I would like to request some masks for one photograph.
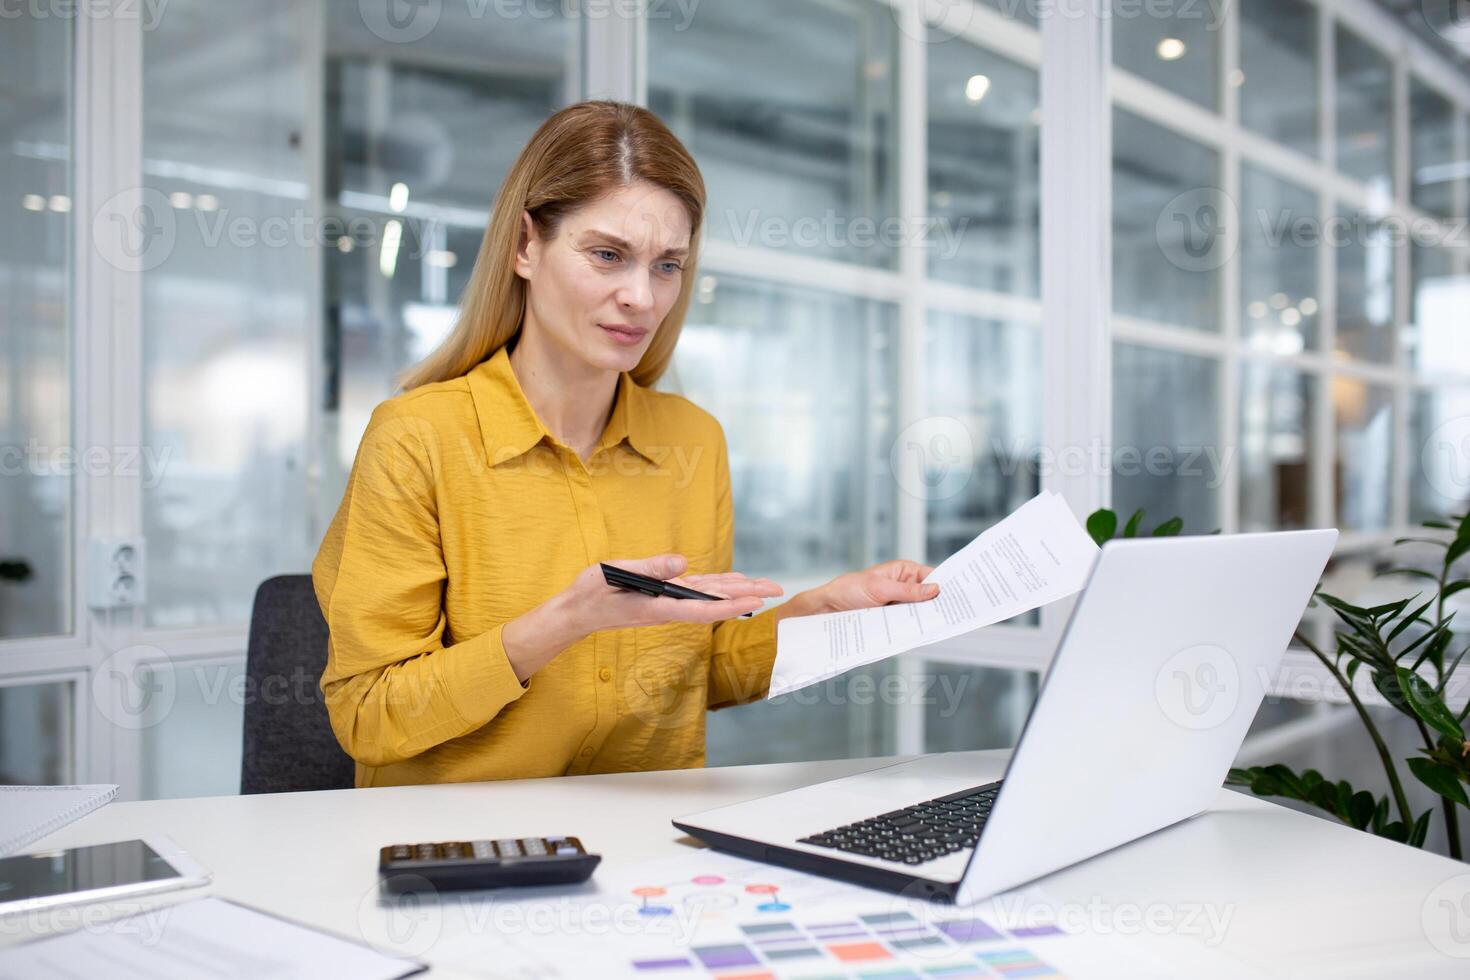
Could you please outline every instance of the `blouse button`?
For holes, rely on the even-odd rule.
[[[610,668],[604,667],[599,670],[599,678],[603,681],[609,681],[612,676],[612,672]]]

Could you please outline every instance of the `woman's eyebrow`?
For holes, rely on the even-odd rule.
[[[626,251],[632,252],[637,250],[629,242],[611,233],[595,229],[591,229],[584,233],[584,238],[597,238]],[[688,247],[672,247],[664,250],[662,256],[684,257],[689,253]]]

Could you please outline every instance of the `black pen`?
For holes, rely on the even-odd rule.
[[[666,596],[674,598],[713,601],[724,601],[723,597],[716,596],[612,566],[606,563],[600,563],[607,584],[615,588],[628,591],[636,591],[651,596]],[[751,617],[752,613],[746,612],[741,617]]]

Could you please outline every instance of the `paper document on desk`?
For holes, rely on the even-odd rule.
[[[425,963],[387,954],[354,938],[330,933],[216,896],[206,896],[106,921],[91,921],[86,912],[106,910],[91,906],[80,911],[86,924],[70,932],[47,936],[0,950],[0,979],[47,978],[144,977],[154,980],[251,980],[263,976],[287,980],[395,980],[428,970]],[[53,910],[41,918],[64,919],[63,910]]]
[[[701,849],[624,867],[576,887],[473,898],[445,911],[444,937],[434,945],[435,968],[520,980],[645,980],[656,977],[708,980],[715,977],[787,978],[880,976],[897,978],[1068,977],[1090,980],[1164,980],[1184,976],[1197,980],[1245,980],[1263,975],[1205,950],[1183,962],[1162,962],[1150,947],[1153,930],[1121,928],[1098,915],[1097,904],[1060,903],[1035,886],[1014,890],[962,909],[909,895],[895,895]],[[539,932],[530,923],[552,923]]]
[[[1099,549],[1060,495],[1048,490],[1035,497],[940,564],[924,581],[940,584],[940,594],[932,600],[787,619],[778,622],[777,651],[768,698],[806,687],[860,666],[997,623],[1081,590]]]

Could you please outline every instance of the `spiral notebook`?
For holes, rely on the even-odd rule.
[[[114,783],[64,786],[0,786],[0,857],[15,853],[25,846],[66,825],[112,800],[118,788]]]

